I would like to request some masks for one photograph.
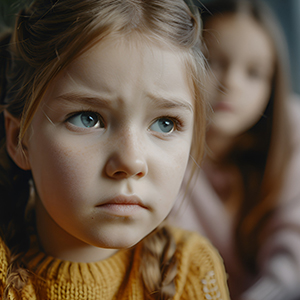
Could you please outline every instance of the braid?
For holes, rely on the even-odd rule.
[[[175,254],[176,246],[175,241],[170,231],[167,226],[163,226],[144,239],[142,246],[140,271],[144,283],[146,294],[145,296],[147,300],[171,300],[175,294],[175,285],[174,281],[177,271],[177,264]]]
[[[5,287],[3,296],[3,300],[10,299],[9,295],[13,294],[14,295],[14,299],[19,300],[23,299],[22,296],[22,291],[32,274],[25,268],[19,263],[20,258],[20,254],[13,257],[10,261],[10,263],[7,274],[6,286]]]

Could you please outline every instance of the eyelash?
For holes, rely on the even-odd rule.
[[[184,123],[181,117],[177,115],[178,116],[172,115],[174,116],[168,115],[163,115],[154,119],[149,126],[149,127],[157,121],[157,120],[162,119],[169,119],[173,122],[174,122],[175,127],[173,131],[173,132],[178,131],[182,131],[184,127]],[[104,119],[100,113],[90,110],[80,110],[76,112],[73,112],[67,115],[66,118],[65,122],[68,122],[70,119],[83,113],[92,113],[96,114],[100,121],[104,123],[106,126],[106,121],[105,123]]]
[[[68,122],[73,118],[80,115],[81,114],[88,113],[95,114],[100,122],[101,122],[105,125],[106,125],[106,121],[105,123],[104,119],[101,114],[92,110],[79,110],[75,112],[73,112],[67,115],[65,121],[63,122],[67,123]]]
[[[158,117],[152,121],[149,127],[157,121],[157,120],[162,119],[169,119],[173,122],[174,122],[175,127],[173,131],[173,132],[178,131],[182,131],[184,126],[184,123],[180,116],[161,115],[163,116]]]

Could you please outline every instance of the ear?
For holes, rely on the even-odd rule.
[[[9,154],[12,159],[21,169],[26,170],[30,170],[30,164],[28,158],[26,145],[23,142],[20,146],[19,141],[20,123],[20,119],[17,118],[12,115],[6,110],[4,110],[5,125],[6,133],[6,147]]]

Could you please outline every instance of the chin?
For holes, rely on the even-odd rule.
[[[121,241],[121,240],[114,242],[102,244],[98,244],[97,246],[98,248],[111,249],[121,250],[122,249],[128,249],[133,247],[139,243],[142,239],[135,241]]]
[[[122,234],[113,234],[108,237],[104,238],[106,239],[101,239],[101,241],[94,243],[94,246],[101,248],[112,249],[126,249],[130,248],[134,246],[142,240],[145,236],[146,235],[136,235],[134,236],[129,233],[125,234],[120,233]]]

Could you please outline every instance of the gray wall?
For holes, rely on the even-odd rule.
[[[286,36],[289,48],[291,67],[292,82],[294,91],[300,94],[300,0],[265,0],[273,9],[281,23]]]

